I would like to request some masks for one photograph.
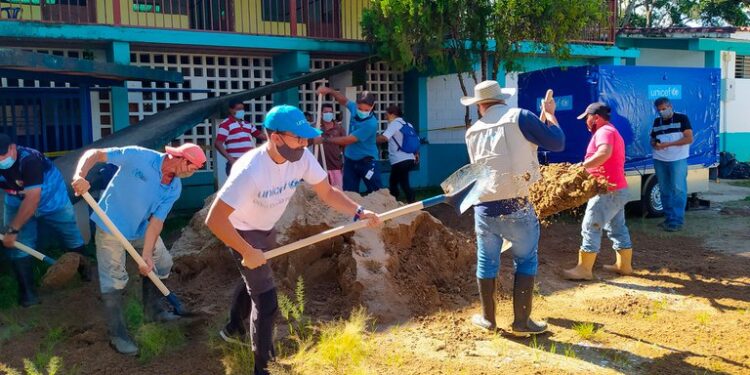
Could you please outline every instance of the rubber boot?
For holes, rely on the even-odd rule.
[[[632,248],[622,249],[616,251],[616,260],[615,264],[611,265],[604,265],[603,268],[605,270],[618,273],[622,275],[629,275],[633,273],[632,264]]]
[[[180,316],[166,310],[161,303],[161,299],[163,295],[153,282],[147,277],[142,277],[142,294],[145,319],[150,322],[166,322],[175,320],[180,318]]]
[[[492,331],[496,331],[495,301],[496,278],[484,279],[479,279],[478,277],[477,281],[482,309],[482,314],[476,314],[472,316],[472,324],[486,330]]]
[[[69,252],[73,252],[80,255],[80,261],[78,269],[78,273],[82,281],[86,282],[90,282],[93,278],[93,269],[91,261],[88,257],[85,256],[85,246],[81,246],[74,249],[70,249]]]
[[[514,283],[513,298],[514,321],[511,327],[512,334],[518,336],[528,336],[534,334],[541,334],[547,330],[547,324],[543,322],[536,322],[530,319],[532,308],[533,292],[535,276],[515,274]]]
[[[593,280],[593,273],[592,271],[597,255],[598,254],[589,252],[579,251],[579,257],[578,264],[574,268],[563,271],[563,275],[565,279],[572,280]]]
[[[15,259],[12,260],[12,267],[17,279],[19,290],[19,304],[23,307],[27,307],[39,304],[39,300],[36,294],[33,276],[32,265],[33,259],[29,256]]]
[[[110,345],[119,353],[131,356],[135,356],[138,352],[138,348],[129,336],[125,323],[123,313],[123,298],[122,291],[116,290],[116,291],[102,294],[105,310],[105,314],[110,340]]]

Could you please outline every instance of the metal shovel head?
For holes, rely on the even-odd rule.
[[[463,213],[470,207],[477,203],[484,192],[489,179],[490,171],[486,165],[482,164],[468,164],[455,172],[441,183],[441,187],[447,196],[447,203],[456,208],[459,214]]]

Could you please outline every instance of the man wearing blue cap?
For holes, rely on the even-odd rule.
[[[377,215],[361,207],[342,192],[329,184],[326,173],[307,149],[308,140],[320,136],[320,131],[312,127],[298,108],[287,105],[273,107],[266,116],[263,127],[270,133],[266,144],[243,155],[235,162],[231,175],[218,193],[207,215],[206,224],[213,233],[230,248],[243,279],[235,288],[229,321],[219,334],[225,341],[242,344],[246,332],[243,322],[249,315],[251,319],[250,331],[256,374],[268,374],[267,364],[274,357],[273,338],[274,322],[278,309],[278,301],[271,268],[266,262],[263,252],[271,249],[275,244],[274,226],[280,218],[298,186],[303,180],[309,184],[321,200],[338,211],[357,219],[367,219],[372,227],[380,223]]]
[[[0,133],[0,189],[5,190],[4,215],[3,246],[8,249],[7,253],[10,259],[19,284],[19,302],[24,308],[39,303],[34,288],[32,269],[33,260],[30,255],[15,248],[14,242],[18,242],[33,248],[36,248],[38,221],[44,221],[60,235],[62,242],[67,249],[83,255],[84,242],[77,226],[73,207],[69,199],[67,190],[61,173],[53,163],[40,152],[34,149],[16,145],[8,135]],[[89,280],[89,262],[83,257],[79,271],[85,281]]]

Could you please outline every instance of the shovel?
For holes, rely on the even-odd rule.
[[[459,215],[478,201],[488,182],[489,170],[484,164],[470,164],[459,169],[441,184],[445,194],[440,195],[397,208],[377,215],[381,221],[389,220],[442,203],[447,204],[455,208]],[[367,226],[367,221],[356,221],[356,222],[340,226],[292,243],[277,248],[264,253],[266,259],[270,259],[296,250],[336,236],[363,228]]]
[[[131,244],[118,229],[89,193],[86,192],[81,195],[102,220],[112,234],[116,237],[139,266],[146,266],[145,262]],[[147,276],[157,287],[167,300],[174,308],[175,314],[183,316],[187,316],[188,314],[175,294],[170,291],[156,275],[152,269]]]
[[[77,274],[79,265],[81,260],[80,255],[75,253],[66,253],[61,257],[59,262],[52,258],[22,243],[15,241],[14,245],[16,248],[51,266],[42,278],[42,285],[52,287],[60,287],[66,284]],[[0,240],[4,239],[4,235],[0,234]]]

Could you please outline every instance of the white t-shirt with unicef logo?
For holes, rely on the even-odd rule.
[[[327,174],[318,163],[310,152],[306,149],[301,159],[296,162],[275,163],[271,158],[268,152],[268,147],[264,146],[253,150],[241,156],[233,166],[229,177],[218,193],[217,197],[236,210],[228,218],[236,230],[271,230],[282,215],[299,184],[304,181],[312,185],[318,184],[327,178]]]

